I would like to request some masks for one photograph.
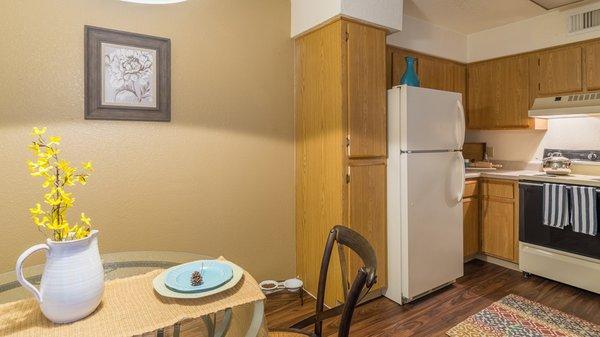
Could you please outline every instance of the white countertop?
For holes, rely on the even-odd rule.
[[[600,187],[600,176],[595,176],[574,174],[565,176],[552,176],[539,174],[532,176],[530,175],[526,176],[524,175],[520,177],[520,180],[534,181],[539,182],[545,182],[561,184],[565,184],[578,185]]]
[[[466,179],[473,179],[482,177],[485,178],[501,179],[514,180],[518,180],[521,178],[538,175],[543,172],[538,171],[528,170],[505,170],[501,169],[495,170],[486,170],[470,169],[466,169]]]
[[[540,171],[528,170],[505,170],[501,169],[495,170],[487,170],[467,169],[466,179],[486,178],[514,180],[514,181],[523,180],[539,182],[545,182],[563,184],[579,185],[588,186],[600,187],[600,176],[573,174],[566,176],[559,176],[547,175]]]

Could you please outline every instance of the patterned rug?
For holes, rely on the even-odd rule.
[[[501,337],[505,336],[526,337],[565,336],[574,337],[600,337],[600,326],[526,299],[522,297],[511,294],[498,301],[449,330],[446,335],[453,337]]]

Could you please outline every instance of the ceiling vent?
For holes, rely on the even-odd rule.
[[[594,30],[600,29],[600,9],[595,9],[588,11],[569,15],[568,22],[569,33],[571,34],[582,33]]]

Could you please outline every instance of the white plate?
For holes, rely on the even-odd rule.
[[[165,286],[164,279],[168,272],[177,267],[181,266],[181,264],[170,268],[160,273],[153,281],[153,286],[156,292],[162,296],[172,298],[189,299],[200,298],[210,296],[232,288],[242,279],[244,270],[232,262],[219,260],[221,262],[230,265],[233,271],[233,275],[232,279],[221,286],[215,289],[209,291],[197,293],[181,293],[170,290]],[[188,264],[195,263],[196,261],[185,263]]]

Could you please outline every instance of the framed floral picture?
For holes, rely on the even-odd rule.
[[[85,119],[158,121],[170,121],[170,39],[89,26],[85,26]]]

